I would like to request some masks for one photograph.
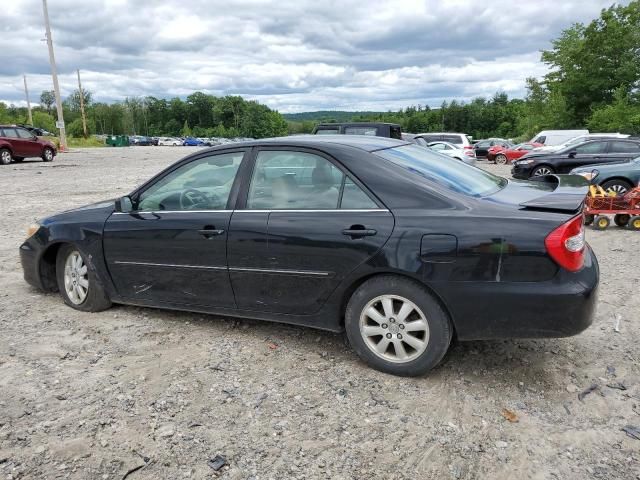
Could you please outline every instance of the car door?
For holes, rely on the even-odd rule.
[[[565,156],[566,158],[559,164],[557,169],[558,173],[568,173],[573,169],[581,166],[599,163],[605,158],[605,154],[607,147],[607,141],[592,141],[573,148]]]
[[[133,211],[125,213],[117,212],[111,215],[105,225],[103,239],[105,259],[118,293],[125,298],[163,303],[231,308],[235,307],[227,266],[226,251],[229,224],[237,190],[238,173],[247,149],[240,149],[232,151],[206,153],[180,164],[132,197]]]
[[[346,174],[335,160],[316,150],[279,148],[260,148],[256,154],[250,183],[246,186],[231,220],[228,247],[229,272],[238,308],[290,314],[311,314],[318,311],[332,292],[347,275],[374,255],[384,244],[393,230],[394,220],[392,214],[382,205],[355,179]]]
[[[609,143],[606,158],[607,156],[607,161],[614,162],[620,162],[629,160],[638,157],[640,154],[640,143],[630,141],[616,140],[612,140],[607,143]]]
[[[11,145],[14,157],[23,157],[27,156],[28,149],[24,140],[19,137],[18,133],[16,128],[12,127],[3,127],[4,137],[8,140]]]
[[[33,133],[25,129],[21,128],[15,128],[18,136],[18,141],[20,142],[22,151],[21,156],[28,157],[40,157],[42,154],[42,147],[37,138]]]

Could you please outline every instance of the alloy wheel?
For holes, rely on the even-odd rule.
[[[549,168],[545,167],[538,167],[540,168],[536,169],[533,175],[536,176],[542,176],[551,174],[552,172]]]
[[[373,353],[384,360],[395,363],[404,363],[412,361],[418,357],[426,350],[429,340],[429,326],[425,316],[418,306],[406,298],[395,295],[383,295],[375,298],[366,304],[361,313],[359,325],[361,334],[366,344]]]
[[[53,158],[53,154],[52,150],[47,148],[44,153],[45,159],[47,161],[51,161]]]
[[[507,163],[507,158],[505,155],[501,154],[500,154],[495,157],[496,164],[503,165]]]
[[[2,150],[0,158],[0,163],[5,164],[10,164],[12,159],[11,153],[7,150]]]
[[[82,257],[78,251],[72,251],[68,256],[65,262],[64,277],[64,284],[66,293],[69,299],[73,304],[78,305],[82,304],[86,299],[89,287],[88,270],[86,265]]]
[[[612,192],[616,194],[616,196],[621,196],[625,194],[628,190],[627,187],[621,184],[612,184],[614,185],[610,185],[607,189],[607,193]]]

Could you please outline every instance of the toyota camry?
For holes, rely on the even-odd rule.
[[[267,320],[345,332],[355,352],[372,367],[396,375],[420,375],[439,364],[454,337],[461,340],[519,337],[561,337],[581,333],[592,321],[599,275],[596,258],[584,239],[582,207],[587,187],[581,176],[545,175],[534,181],[508,180],[403,141],[379,137],[334,135],[279,138],[226,145],[201,150],[172,165],[126,196],[54,215],[30,227],[28,239],[19,247],[25,280],[44,291],[58,291],[66,304],[78,310],[95,313],[117,303]]]

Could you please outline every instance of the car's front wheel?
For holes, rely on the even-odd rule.
[[[46,147],[43,151],[42,158],[44,162],[49,162],[53,161],[54,157],[54,153],[53,149]]]
[[[95,273],[89,266],[84,255],[74,245],[63,245],[58,252],[56,262],[56,273],[58,289],[66,304],[77,310],[95,312],[109,308],[111,303]]]
[[[2,165],[6,165],[10,164],[12,160],[12,155],[11,153],[8,149],[4,148],[0,150],[0,164]]]
[[[391,374],[403,376],[415,376],[423,374],[435,367],[443,358],[449,347],[453,331],[447,314],[426,288],[418,283],[406,278],[390,275],[382,275],[371,279],[362,284],[354,293],[348,303],[345,315],[345,329],[351,345],[358,355],[373,368]]]
[[[533,169],[531,173],[531,177],[534,177],[548,175],[555,173],[553,169],[553,168],[550,167],[546,165],[542,165]]]

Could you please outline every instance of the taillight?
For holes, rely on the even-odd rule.
[[[466,150],[465,152],[464,150],[464,154],[471,157],[475,157],[475,152],[470,150]]]
[[[584,219],[582,214],[573,218],[552,231],[545,239],[545,244],[548,254],[562,267],[573,272],[580,270],[583,266],[584,260],[585,238]]]
[[[466,145],[462,148],[467,149],[473,149],[473,146],[471,145]]]

